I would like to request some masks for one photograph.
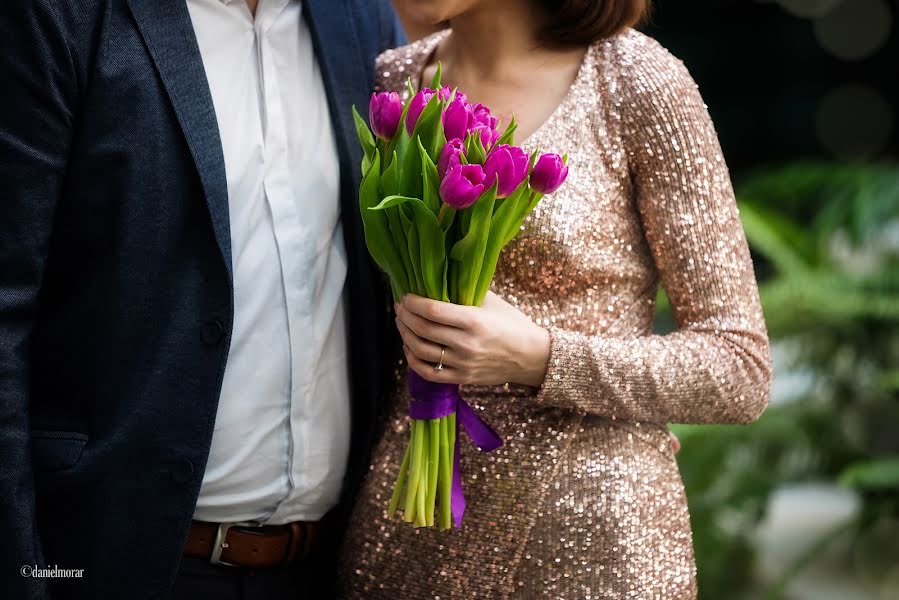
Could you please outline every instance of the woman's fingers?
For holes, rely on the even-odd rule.
[[[417,358],[435,365],[442,361],[444,366],[456,366],[451,352],[446,346],[442,346],[429,341],[418,336],[399,319],[396,319],[397,327],[405,345]]]
[[[411,368],[423,378],[434,383],[459,384],[463,384],[461,373],[458,369],[451,367],[446,367],[438,371],[433,364],[424,361],[417,357],[408,347],[404,345],[404,352],[410,368]]]
[[[407,309],[404,304],[398,304],[396,310],[398,319],[420,338],[442,346],[453,347],[458,347],[464,335],[463,331],[459,329],[435,322],[429,320]]]
[[[478,308],[437,301],[411,294],[407,294],[403,298],[401,306],[410,312],[426,320],[453,328],[464,329],[469,329],[477,315]]]

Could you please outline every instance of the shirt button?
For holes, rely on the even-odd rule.
[[[221,321],[217,320],[207,321],[202,327],[201,334],[203,342],[208,345],[214,345],[219,343],[224,336],[224,327]]]
[[[188,482],[193,478],[194,472],[194,467],[191,461],[185,458],[183,458],[172,462],[169,469],[171,478],[175,483],[184,484]]]

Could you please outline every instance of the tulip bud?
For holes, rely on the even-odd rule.
[[[490,109],[482,104],[478,103],[472,107],[472,114],[470,132],[478,134],[485,149],[489,149],[500,138],[500,133],[497,129],[498,125],[498,118],[492,115]]]
[[[429,88],[424,88],[416,93],[410,102],[406,116],[406,129],[409,135],[412,135],[414,128],[424,109],[433,96],[435,91]]]
[[[530,187],[535,191],[544,195],[554,193],[564,182],[568,176],[569,168],[558,154],[543,154],[535,165],[531,173],[530,180]]]
[[[489,153],[484,164],[486,183],[491,185],[498,180],[497,198],[505,198],[511,195],[525,179],[527,176],[529,164],[529,157],[521,148],[503,144],[494,147]]]
[[[469,132],[479,134],[481,142],[485,149],[488,150],[493,146],[500,137],[500,133],[497,129],[492,129],[486,126],[478,124],[471,128]]]
[[[448,100],[453,97],[453,89],[445,84],[439,91],[439,96],[441,100]],[[455,94],[455,99],[459,99],[466,103],[468,97],[462,92],[456,89]]]
[[[476,164],[458,165],[449,170],[440,185],[439,192],[441,199],[448,205],[456,209],[464,209],[474,204],[484,191],[484,172],[481,166]]]
[[[460,139],[453,139],[444,145],[439,158],[437,166],[439,176],[441,180],[445,177],[447,172],[456,166],[461,165],[461,156],[464,152],[464,145]]]
[[[457,139],[464,140],[468,131],[471,114],[471,107],[462,99],[457,96],[449,105],[446,109],[443,115],[443,121],[445,136],[447,140]]]
[[[472,114],[474,123],[483,125],[492,129],[496,129],[498,126],[498,117],[493,116],[489,108],[482,104],[478,103],[472,107]]]
[[[402,114],[403,107],[402,102],[398,94],[394,92],[383,92],[371,95],[369,116],[372,130],[376,136],[385,140],[391,140],[396,133]]]

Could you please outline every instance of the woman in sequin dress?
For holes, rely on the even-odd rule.
[[[364,599],[485,598],[543,599],[638,598],[688,599],[696,596],[695,567],[686,499],[666,427],[670,423],[749,423],[763,413],[769,394],[771,372],[769,347],[753,271],[728,172],[714,129],[697,88],[683,65],[653,40],[628,28],[641,14],[645,3],[628,0],[411,0],[409,8],[434,21],[449,20],[451,29],[380,56],[378,88],[405,92],[407,77],[417,87],[441,61],[445,82],[522,123],[516,139],[527,149],[570,154],[570,177],[558,193],[543,200],[502,255],[490,296],[481,308],[460,307],[409,297],[396,309],[407,362],[426,379],[463,384],[462,394],[506,440],[501,450],[482,454],[462,435],[460,446],[468,506],[461,530],[417,529],[387,516],[386,508],[409,435],[403,362],[397,366],[397,394],[353,515],[342,557],[343,597]],[[652,334],[654,303],[660,284],[666,292],[679,328],[669,335]],[[433,368],[445,347],[444,371]]]

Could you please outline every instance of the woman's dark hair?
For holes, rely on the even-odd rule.
[[[539,34],[542,42],[551,46],[583,46],[613,36],[627,28],[637,25],[645,19],[650,9],[650,0],[540,0],[547,13],[548,21]]]

